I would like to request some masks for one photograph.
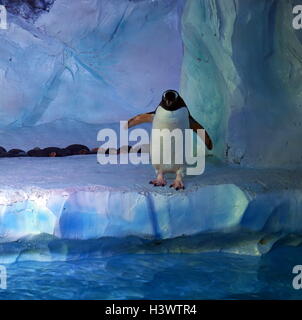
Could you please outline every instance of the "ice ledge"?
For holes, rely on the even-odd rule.
[[[177,191],[167,188],[155,188],[147,183],[155,175],[152,166],[115,165],[102,166],[97,163],[95,155],[60,158],[1,158],[0,197],[0,262],[12,262],[18,259],[51,260],[69,256],[87,255],[103,252],[102,246],[119,253],[121,246],[127,251],[150,252],[142,249],[141,241],[164,241],[164,245],[156,249],[177,252],[220,250],[250,254],[261,254],[268,251],[274,242],[290,234],[301,234],[302,224],[302,172],[282,170],[258,170],[229,167],[208,159],[205,173],[201,176],[186,178],[186,191]],[[185,244],[174,238],[193,235],[194,239],[184,240]],[[129,238],[133,237],[141,244],[134,249]],[[237,230],[251,233],[252,236],[239,234]],[[33,240],[36,250],[32,250]],[[113,243],[116,248],[109,248]],[[58,249],[52,250],[51,245]],[[111,239],[118,239],[118,243]],[[191,247],[192,242],[196,248]]]
[[[164,239],[210,231],[216,231],[239,226],[255,231],[276,232],[300,232],[302,228],[302,173],[282,170],[258,170],[233,168],[209,161],[205,172],[202,176],[186,178],[187,190],[177,192],[168,188],[155,188],[147,183],[155,175],[151,166],[116,165],[102,166],[97,163],[95,156],[76,156],[65,158],[25,158],[1,159],[0,220],[0,236],[4,242],[15,240],[28,235],[46,233],[62,239],[94,239],[104,237],[116,237],[135,236],[146,238]]]

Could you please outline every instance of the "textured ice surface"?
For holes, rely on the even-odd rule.
[[[75,1],[61,0],[55,1],[50,11],[39,16],[35,23],[18,15],[9,15],[8,20],[9,26],[8,30],[0,30],[0,79],[1,83],[0,94],[0,126],[30,126],[62,119],[77,120],[90,123],[102,123],[122,120],[144,110],[152,111],[159,102],[162,92],[168,88],[178,88],[183,49],[180,34],[180,20],[183,1],[167,0],[163,1],[93,0],[81,0]]]
[[[152,166],[114,165],[102,166],[97,163],[96,156],[76,156],[64,158],[0,158],[2,173],[0,179],[0,234],[3,244],[1,250],[4,261],[16,258],[20,253],[20,245],[30,258],[49,260],[68,256],[73,249],[76,256],[95,252],[103,253],[104,247],[120,250],[130,250],[135,244],[126,240],[128,236],[136,237],[139,245],[143,239],[164,240],[182,236],[201,235],[196,241],[165,243],[163,250],[176,252],[190,250],[219,250],[223,248],[227,251],[261,255],[261,250],[267,251],[276,240],[287,234],[301,232],[302,220],[302,210],[301,173],[282,170],[237,169],[209,161],[204,175],[196,177],[191,176],[186,178],[186,190],[177,192],[167,187],[157,189],[147,183],[155,175]],[[37,238],[35,248],[31,251],[25,239],[16,243],[10,241],[48,233],[48,239]],[[85,240],[96,241],[85,244],[64,242],[68,241]],[[101,240],[108,238],[121,238],[118,246],[113,240],[109,241]],[[6,242],[9,242],[14,254],[10,255]],[[242,229],[252,233],[251,235],[239,234]],[[264,237],[262,249],[256,244]]]
[[[8,150],[14,148],[18,148],[27,151],[33,148],[38,147],[43,148],[52,146],[57,147],[65,147],[72,144],[82,144],[86,145],[90,148],[99,147],[102,143],[97,141],[97,134],[100,129],[105,128],[119,129],[119,124],[109,124],[103,125],[89,124],[84,122],[72,120],[58,120],[51,123],[29,127],[25,126],[17,128],[11,128],[0,129],[0,146],[1,146]]]
[[[56,121],[79,121],[87,123],[109,123],[125,119],[139,112],[152,110],[158,102],[162,91],[168,88],[179,88],[180,71],[182,67],[181,91],[192,113],[209,131],[214,140],[214,153],[219,157],[241,165],[264,167],[292,167],[301,166],[301,106],[301,33],[292,28],[292,8],[296,1],[268,0],[251,1],[187,0],[147,0],[139,1],[117,0],[104,0],[48,1],[22,1],[6,2],[9,12],[9,30],[0,30],[0,127],[30,127]]]
[[[8,7],[9,30],[0,30],[0,127],[29,127],[55,121],[81,121],[87,123],[105,123],[119,121],[140,112],[154,109],[163,90],[179,87],[180,71],[182,67],[181,91],[193,115],[205,125],[214,140],[214,153],[219,157],[238,164],[262,167],[292,167],[301,166],[301,105],[301,33],[292,28],[292,8],[296,1],[268,0],[251,1],[187,0],[147,0],[139,1],[117,0],[104,0],[54,1],[19,1],[3,1]]]
[[[302,38],[301,33],[292,27],[292,10],[297,1],[268,0],[237,0],[233,1],[207,0],[202,1],[188,0],[184,11],[182,29],[185,50],[183,63],[181,92],[192,110],[192,114],[206,126],[213,137],[215,146],[214,153],[232,162],[244,165],[263,167],[282,166],[301,167],[302,151],[300,144],[302,132],[300,119],[302,115],[301,100],[301,70]]]

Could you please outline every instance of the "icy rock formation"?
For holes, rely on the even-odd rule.
[[[302,234],[302,196],[301,191],[302,173],[283,170],[236,169],[217,163],[208,163],[206,173],[202,176],[186,177],[186,190],[178,192],[167,187],[159,189],[149,185],[148,181],[154,173],[151,166],[118,165],[100,166],[96,161],[95,156],[76,156],[58,159],[48,158],[25,158],[1,159],[2,173],[0,177],[0,184],[5,186],[0,189],[0,262],[13,262],[21,255],[25,259],[44,260],[69,259],[77,256],[111,254],[121,252],[194,252],[219,250],[244,254],[259,255],[268,252],[275,242],[290,234]],[[156,246],[151,240],[163,242]]]
[[[168,88],[178,88],[180,80],[180,69],[182,64],[181,91],[193,115],[205,125],[215,142],[214,154],[225,160],[246,166],[269,167],[295,167],[301,164],[302,153],[299,143],[301,136],[301,63],[300,59],[302,35],[292,27],[292,8],[298,1],[268,0],[236,0],[232,1],[214,0],[197,1],[193,0],[144,0],[140,1],[118,0],[67,1],[39,0],[2,1],[8,8],[8,30],[0,30],[0,127],[30,127],[59,120],[74,121],[97,124],[118,121],[143,111],[151,111],[158,102],[162,91]]]
[[[221,158],[237,164],[260,167],[285,166],[294,168],[301,165],[302,151],[300,144],[302,136],[301,118],[302,114],[301,101],[302,35],[301,31],[295,31],[292,25],[293,15],[292,10],[297,1],[269,0],[236,0],[232,1],[216,0],[205,0],[201,1],[187,0],[183,16],[182,31],[185,50],[183,63],[181,91],[196,118],[203,122],[213,137],[216,147],[213,152]]]
[[[105,123],[125,119],[140,111],[152,111],[160,99],[162,91],[168,88],[178,88],[183,49],[180,34],[180,19],[184,0],[151,0],[140,1],[118,0],[79,0],[75,1],[62,0],[58,1],[27,1],[7,2],[9,14],[8,19],[9,29],[0,31],[0,79],[1,83],[0,94],[0,126],[32,126],[61,119],[78,120],[89,123]],[[38,9],[38,2],[42,5],[43,9]]]
[[[206,186],[199,188],[197,179],[187,193],[173,191],[167,187],[160,190],[148,185],[148,178],[152,177],[153,171],[151,167],[127,165],[113,166],[100,166],[96,161],[95,156],[85,156],[59,159],[55,162],[50,159],[29,158],[17,159],[2,159],[1,164],[6,173],[1,179],[8,187],[1,189],[0,196],[1,217],[0,222],[0,237],[7,239],[15,239],[32,234],[47,233],[63,239],[89,239],[109,236],[114,237],[135,236],[165,239],[185,235],[195,234],[202,231],[218,230],[238,225],[249,202],[244,192],[234,184],[230,183]]]
[[[0,4],[5,6],[8,12],[14,14],[14,15],[18,15],[33,22],[38,18],[41,14],[49,12],[49,11],[55,0],[13,0],[15,1],[7,0],[0,0]]]

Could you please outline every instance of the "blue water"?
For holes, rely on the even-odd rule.
[[[0,299],[295,299],[302,299],[302,291],[292,289],[292,259],[280,259],[279,253],[268,259],[263,259],[259,257],[234,255],[225,253],[202,253],[200,254],[159,254],[141,255],[137,254],[64,262],[19,262],[7,266],[8,278],[6,290],[0,290]],[[289,253],[292,258],[297,254]]]

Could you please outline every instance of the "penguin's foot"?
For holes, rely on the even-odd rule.
[[[173,187],[175,190],[185,189],[185,187],[182,181],[177,179],[175,180],[174,180],[173,184],[170,185],[170,189],[171,188]]]
[[[158,178],[151,181],[149,183],[154,185],[155,186],[162,186],[162,187],[166,185],[167,183],[163,177],[158,177]]]

